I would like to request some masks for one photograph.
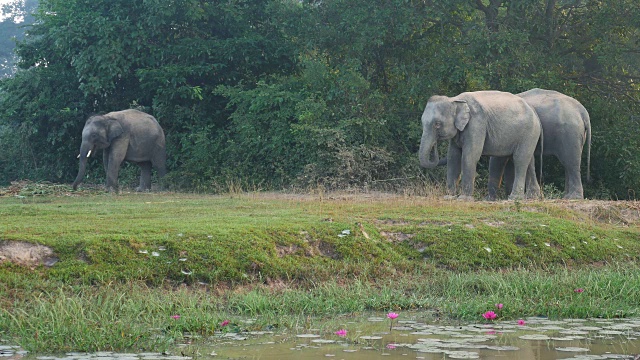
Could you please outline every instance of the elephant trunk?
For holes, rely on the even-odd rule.
[[[79,158],[79,170],[77,176],[72,185],[74,190],[77,190],[77,186],[81,183],[85,174],[86,166],[87,161],[92,151],[92,147],[90,144],[83,142],[81,146]]]
[[[419,158],[421,166],[427,168],[435,168],[439,163],[439,157],[437,147],[437,142],[434,136],[429,137],[423,134],[420,147],[419,154]]]

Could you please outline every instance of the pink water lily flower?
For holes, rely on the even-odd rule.
[[[524,326],[526,324],[525,320],[524,320],[521,319],[517,321],[517,324],[521,326]]]
[[[500,311],[503,307],[503,304],[501,303],[497,303],[499,304],[495,304],[496,308],[498,308]]]
[[[180,317],[180,315],[179,315],[175,314],[177,315],[172,315],[171,318],[175,320],[179,319]]]
[[[341,329],[337,331],[334,333],[338,336],[342,337],[346,337],[347,333],[347,330],[345,329]]]
[[[497,316],[495,312],[491,311],[488,311],[481,315],[486,319],[488,320],[492,320],[496,318]]]
[[[387,314],[387,317],[392,320],[395,319],[399,316],[397,313],[391,312]]]
[[[230,322],[229,320],[225,320],[219,325],[223,327],[228,325]]]

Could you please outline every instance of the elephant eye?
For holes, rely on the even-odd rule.
[[[440,127],[441,129],[442,125],[441,121],[436,121],[435,124],[435,128],[439,129]]]

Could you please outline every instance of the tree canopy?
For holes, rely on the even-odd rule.
[[[82,126],[88,114],[138,107],[156,116],[167,134],[170,173],[169,182],[177,188],[215,190],[234,180],[253,187],[330,187],[402,185],[415,178],[442,181],[442,170],[428,173],[419,168],[416,154],[421,133],[419,117],[430,95],[456,95],[461,92],[492,89],[516,93],[536,87],[556,90],[579,99],[590,112],[593,130],[592,171],[594,182],[586,187],[586,196],[604,198],[635,198],[640,188],[640,132],[636,131],[640,116],[640,4],[635,0],[236,0],[225,1],[185,0],[40,0],[34,22],[16,48],[20,71],[0,84],[0,183],[20,178],[65,182],[73,179]],[[545,182],[562,189],[565,175],[559,165],[546,160]],[[96,178],[103,176],[100,165],[94,164]]]

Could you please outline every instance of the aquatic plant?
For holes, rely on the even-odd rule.
[[[488,311],[481,315],[486,319],[489,320],[495,320],[493,319],[497,318],[497,314],[495,312],[491,311]]]
[[[347,335],[347,330],[345,329],[341,329],[337,331],[334,333],[338,336],[342,337],[346,337]]]
[[[391,312],[387,314],[387,316],[390,320],[390,327],[389,329],[391,332],[393,324],[393,320],[397,318],[400,315],[394,312]]]

